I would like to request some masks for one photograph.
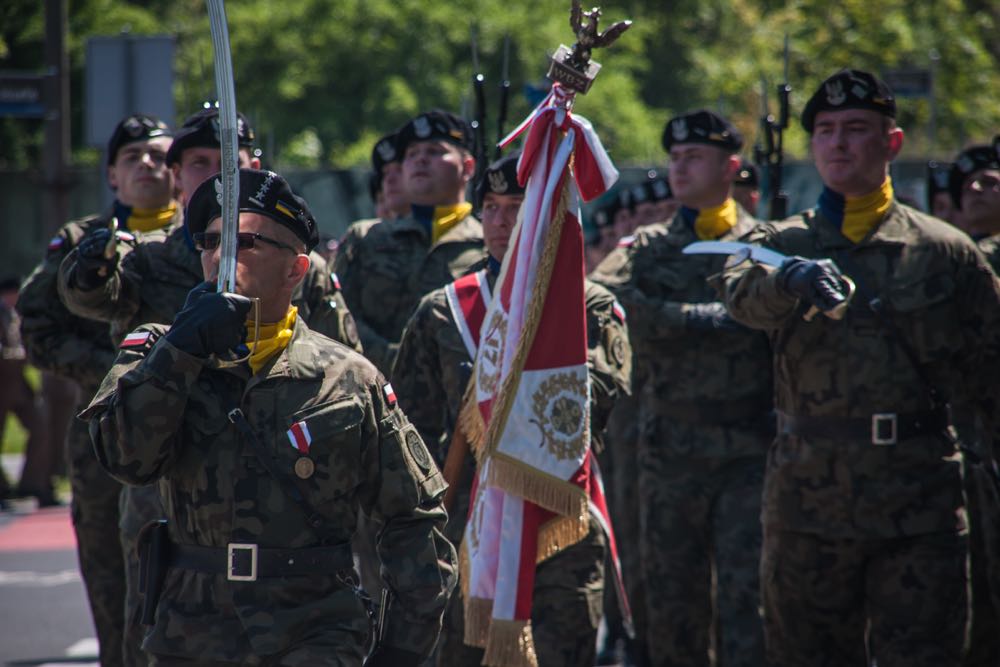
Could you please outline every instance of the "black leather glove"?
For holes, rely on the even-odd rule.
[[[246,335],[245,321],[251,306],[250,298],[234,294],[217,294],[214,282],[203,282],[190,291],[183,308],[177,315],[165,338],[174,346],[194,356],[206,357],[212,354],[221,355],[243,343]]]
[[[423,661],[422,657],[418,654],[410,651],[382,644],[378,646],[375,650],[364,662],[364,667],[418,667]]]
[[[844,302],[847,297],[846,287],[841,279],[842,273],[833,261],[829,259],[809,260],[796,255],[785,260],[780,266],[777,278],[781,287],[790,294],[804,300],[822,311],[829,311]]]
[[[83,290],[91,290],[101,286],[107,281],[114,271],[118,262],[118,255],[115,251],[110,260],[105,254],[109,243],[114,243],[112,230],[102,227],[92,231],[85,236],[77,246],[77,264],[73,277],[75,284]]]
[[[739,331],[748,330],[745,326],[734,320],[729,314],[724,304],[720,302],[708,302],[696,304],[687,304],[684,308],[685,325],[690,329],[698,331]]]

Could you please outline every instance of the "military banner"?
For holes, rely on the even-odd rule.
[[[525,199],[482,327],[470,392],[460,423],[480,464],[465,540],[466,642],[486,649],[484,665],[536,665],[530,627],[531,602],[535,564],[585,537],[589,526],[592,480],[589,423],[590,384],[587,366],[586,315],[584,301],[583,238],[578,201],[598,196],[617,180],[617,173],[589,122],[570,113],[573,95],[555,84],[552,93],[504,143],[527,129],[527,139],[518,166],[518,180],[526,184]],[[601,493],[597,499],[606,512]]]

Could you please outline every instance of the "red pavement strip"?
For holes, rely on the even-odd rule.
[[[68,507],[44,508],[28,515],[15,517],[0,528],[0,552],[23,551],[60,551],[77,548]]]

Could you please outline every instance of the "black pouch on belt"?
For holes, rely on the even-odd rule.
[[[141,624],[146,625],[153,625],[157,606],[163,583],[170,561],[170,543],[168,531],[168,524],[166,520],[155,520],[145,525],[140,533],[138,543],[139,569],[139,588],[142,595]]]

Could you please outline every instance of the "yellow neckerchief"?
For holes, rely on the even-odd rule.
[[[153,209],[132,208],[131,213],[126,224],[126,228],[131,231],[138,232],[149,232],[165,227],[174,217],[177,210],[177,203],[172,200],[166,207]]]
[[[887,176],[881,187],[866,195],[859,197],[846,197],[826,188],[819,198],[819,208],[824,217],[839,226],[843,235],[854,243],[858,243],[870,233],[882,220],[890,207],[894,194],[891,179]]]
[[[449,230],[467,217],[472,212],[472,204],[464,202],[459,204],[440,206],[435,207],[432,223],[431,232],[431,239],[432,245]]]
[[[694,225],[694,231],[700,240],[716,240],[737,225],[738,217],[738,211],[735,202],[732,198],[727,198],[720,206],[699,210]]]
[[[292,331],[297,315],[297,307],[291,305],[284,318],[276,323],[268,324],[261,324],[258,343],[254,346],[248,361],[254,374],[260,371],[273,356],[281,352],[288,344],[292,336]],[[253,335],[254,327],[253,321],[248,319],[246,324],[249,337]]]

